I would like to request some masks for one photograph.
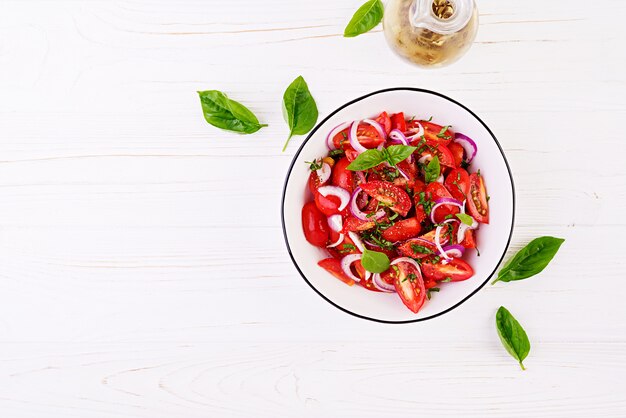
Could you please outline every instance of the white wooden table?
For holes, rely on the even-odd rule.
[[[64,417],[413,417],[417,416],[536,417],[626,417],[626,323],[624,243],[626,202],[623,123],[626,113],[625,2],[607,0],[594,6],[587,1],[479,1],[481,24],[476,44],[461,62],[443,70],[424,71],[402,63],[387,48],[380,30],[354,39],[342,39],[343,27],[362,0],[42,1],[0,1],[0,416],[8,418]],[[540,276],[523,282],[486,287],[458,309],[429,322],[394,327],[349,317],[320,299],[300,278],[287,255],[280,228],[279,203],[286,168],[302,138],[294,138],[287,152],[280,152],[287,133],[279,105],[285,88],[299,73],[306,77],[323,117],[348,100],[382,87],[413,86],[433,89],[457,99],[478,113],[499,137],[514,172],[517,189],[517,217],[512,252],[536,236],[548,234],[567,238],[554,263]],[[244,138],[220,132],[203,122],[196,90],[220,89],[251,107],[270,127]],[[507,306],[525,326],[533,345],[523,373],[501,346],[494,327],[494,313],[501,304]]]

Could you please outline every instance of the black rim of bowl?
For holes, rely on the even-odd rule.
[[[514,228],[516,195],[515,194],[515,187],[511,170],[508,161],[500,144],[496,137],[487,125],[472,110],[455,100],[440,93],[426,89],[407,87],[397,87],[379,90],[362,96],[346,103],[332,112],[323,120],[319,122],[302,143],[294,156],[287,172],[283,188],[281,203],[281,224],[286,245],[290,257],[299,274],[309,286],[321,297],[327,302],[338,309],[355,317],[381,323],[394,324],[404,324],[424,321],[435,318],[453,310],[465,302],[485,286],[493,276],[504,257],[510,244]],[[378,319],[355,313],[335,303],[318,290],[308,279],[301,270],[292,253],[287,234],[285,224],[285,202],[287,185],[293,168],[303,148],[320,127],[324,125],[330,118],[343,109],[355,103],[365,99],[371,96],[392,91],[412,91],[426,93],[441,97],[451,102],[464,109],[480,122],[489,133],[496,144],[501,154],[506,166],[511,184],[512,190],[512,204],[511,227],[507,241],[501,256],[493,271],[487,277],[481,285],[460,301],[454,305],[436,314],[427,317],[408,320],[396,321]]]

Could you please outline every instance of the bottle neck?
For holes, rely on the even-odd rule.
[[[471,18],[474,11],[474,0],[414,0],[414,1],[409,11],[410,15],[410,21],[415,28],[424,28],[436,33],[443,34],[449,34],[458,32],[467,25]]]

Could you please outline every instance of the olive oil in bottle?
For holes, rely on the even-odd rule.
[[[423,67],[435,67],[444,66],[456,61],[470,48],[478,30],[478,15],[476,6],[473,0],[390,0],[386,8],[383,22],[385,35],[388,43],[395,52],[406,60]]]

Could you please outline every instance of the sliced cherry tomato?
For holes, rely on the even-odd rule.
[[[325,247],[329,238],[329,229],[326,217],[322,213],[313,202],[308,202],[303,206],[302,213],[302,225],[306,240],[314,246]]]
[[[379,246],[373,245],[367,242],[364,242],[364,244],[367,249],[383,253],[387,255],[390,259],[395,259],[398,255],[395,249],[386,249]]]
[[[452,196],[448,190],[445,186],[436,182],[434,182],[429,184],[426,188],[426,197],[433,202],[443,198],[451,198]],[[445,219],[455,215],[461,211],[457,206],[451,205],[442,205],[435,209],[434,216],[435,222],[439,223],[444,221]]]
[[[402,112],[391,115],[391,129],[397,129],[403,133],[407,131],[407,127],[405,118],[403,112]]]
[[[423,156],[430,155],[431,157],[436,155],[439,160],[440,166],[453,168],[456,167],[454,157],[449,149],[445,145],[430,141],[420,144],[419,140],[412,141],[412,145],[418,146],[418,150],[415,152],[419,152]]]
[[[467,205],[472,216],[478,222],[488,224],[489,222],[489,209],[486,190],[482,176],[477,173],[470,174],[470,185],[469,192],[467,196]]]
[[[447,146],[451,142],[454,137],[454,132],[448,128],[444,131],[443,126],[427,121],[421,120],[423,121],[413,121],[408,123],[408,130],[416,130],[420,128],[416,125],[419,123],[424,129],[424,137],[429,141],[433,141]]]
[[[459,244],[461,245],[467,249],[472,248],[476,248],[475,235],[473,230],[469,229],[467,229],[465,233],[463,241]]]
[[[360,144],[364,147],[369,149],[376,148],[385,142],[384,138],[381,137],[375,127],[365,123],[361,123],[357,130],[357,138]]]
[[[391,268],[389,269],[394,278],[393,282],[397,292],[403,302],[412,312],[417,313],[424,303],[426,299],[426,291],[421,272],[411,264],[407,262],[396,263],[397,269]]]
[[[438,252],[436,245],[431,241],[418,238],[414,238],[408,240],[401,244],[398,248],[398,252],[403,255],[408,257],[417,258],[423,258],[428,257]]]
[[[314,193],[315,204],[322,213],[327,216],[340,213],[339,207],[341,206],[341,200],[337,196],[329,195],[325,197],[318,192]]]
[[[420,222],[415,218],[409,218],[407,219],[398,221],[392,226],[383,231],[382,236],[385,239],[392,242],[395,242],[412,238],[417,236],[421,230]]]
[[[426,187],[425,183],[420,180],[415,180],[413,188],[414,196],[414,203],[416,211],[416,215],[415,216],[417,220],[420,224],[427,219],[427,215],[424,207],[422,203],[422,197],[426,200],[427,198],[425,194]],[[424,195],[422,196],[422,192]]]
[[[354,186],[354,178],[353,171],[345,169],[351,162],[345,157],[337,161],[333,169],[332,174],[332,184],[340,187],[352,193]]]
[[[417,238],[430,242],[433,245],[435,245],[436,229],[432,229],[430,232],[424,234]],[[450,242],[449,235],[444,232],[446,231],[442,231],[440,235],[440,242],[442,246],[447,244]]]
[[[387,112],[385,111],[380,114],[375,120],[377,122],[382,126],[387,136],[390,133],[391,129],[391,121],[389,116]]]
[[[463,147],[459,144],[455,142],[452,142],[448,144],[448,148],[451,152],[453,156],[455,163],[456,166],[459,167],[461,166],[464,156],[464,151]]]
[[[454,258],[444,265],[443,262],[431,263],[427,262],[423,262],[421,267],[423,273],[426,278],[438,281],[444,280],[450,278],[453,282],[466,280],[473,276],[474,272],[471,266],[463,260],[458,258]]]
[[[355,160],[359,155],[359,153],[353,149],[348,145],[345,149],[345,155],[349,162],[351,162]]]
[[[466,196],[469,191],[470,182],[469,179],[469,175],[465,169],[461,168],[457,168],[450,171],[446,178],[444,183],[450,193],[453,197],[461,202],[466,199]]]
[[[382,181],[376,180],[361,184],[361,187],[367,194],[387,206],[395,212],[403,216],[406,216],[412,205],[409,195],[402,189],[392,184]]]
[[[350,127],[348,125],[348,127],[337,133],[333,138],[333,143],[336,149],[344,149],[351,148],[348,135]]]
[[[364,221],[357,218],[353,216],[348,216],[344,221],[342,233],[346,233],[353,230],[353,232],[364,231],[372,228],[376,225],[374,221]]]
[[[402,175],[400,175],[392,182],[396,185],[403,188],[407,186],[412,189],[416,180],[417,174],[417,166],[414,161],[409,163],[407,159],[397,163],[397,168],[401,170],[409,178],[406,178]]]
[[[355,281],[344,273],[341,267],[341,262],[334,258],[328,258],[318,262],[318,265],[326,270],[334,276],[343,282],[350,286],[354,285]]]

